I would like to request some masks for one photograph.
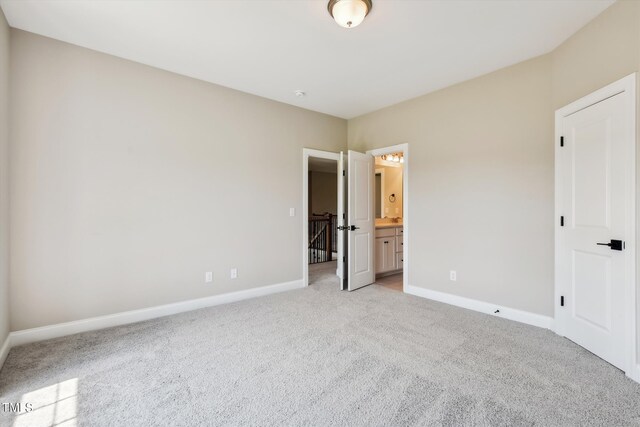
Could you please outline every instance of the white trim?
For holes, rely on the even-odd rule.
[[[403,152],[404,161],[402,165],[403,169],[403,212],[403,235],[406,236],[403,241],[403,291],[407,292],[410,268],[410,219],[409,202],[410,198],[409,187],[410,160],[409,153],[409,143],[402,143],[396,145],[370,150],[365,153],[375,156],[400,152]]]
[[[385,180],[386,176],[385,172],[385,168],[384,167],[382,168],[375,168],[374,176],[380,174],[381,176],[381,184],[380,205],[380,209],[381,217],[385,217],[384,207],[386,190],[385,187]]]
[[[559,256],[561,243],[560,234],[561,229],[557,220],[562,215],[561,208],[561,189],[560,153],[559,140],[562,135],[562,119],[581,110],[618,94],[626,93],[627,109],[629,127],[628,132],[632,135],[631,154],[628,158],[629,177],[628,190],[626,199],[631,201],[627,213],[628,217],[626,234],[629,238],[626,243],[627,269],[627,279],[625,297],[627,302],[626,311],[627,338],[626,348],[627,358],[625,373],[631,378],[640,382],[640,376],[636,343],[637,339],[637,317],[636,296],[637,292],[636,263],[636,152],[637,137],[636,132],[636,89],[637,73],[633,73],[560,109],[555,112],[555,138],[554,142],[555,152],[555,261],[554,302],[555,314],[554,331],[558,334],[564,336],[565,332],[558,302],[562,293],[561,275],[558,267],[562,261]]]
[[[119,313],[35,328],[10,333],[10,342],[12,347],[25,344],[74,334],[128,324],[209,307],[230,303],[281,292],[302,288],[303,284],[302,279],[294,281],[254,288],[175,303]]]
[[[392,154],[398,152],[405,152],[408,148],[408,143],[402,143],[394,145],[375,149],[367,151],[366,153],[371,155],[375,157],[376,156],[380,156],[386,154]],[[406,158],[405,161],[406,163]]]
[[[640,364],[636,364],[635,367],[635,369],[629,374],[627,374],[628,377],[633,380],[637,382],[640,382]]]
[[[404,292],[413,295],[479,312],[493,316],[507,319],[546,329],[551,329],[553,325],[553,318],[533,313],[476,300],[455,295],[431,290],[415,286],[405,285]],[[497,309],[500,313],[495,313]]]
[[[0,369],[1,369],[5,362],[9,352],[11,348],[11,334],[8,334],[1,348],[0,349]]]
[[[321,158],[323,159],[336,160],[336,173],[341,173],[338,171],[339,153],[330,152],[312,149],[303,148],[303,170],[302,185],[303,189],[302,206],[302,227],[303,231],[302,248],[302,256],[303,286],[305,287],[309,285],[308,263],[308,248],[309,244],[308,227],[308,209],[309,203],[308,184],[308,180],[309,166],[308,168],[309,157]]]

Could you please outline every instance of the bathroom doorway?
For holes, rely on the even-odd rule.
[[[405,194],[405,170],[406,158],[403,146],[396,146],[371,152],[375,159],[375,211],[376,215],[375,226],[375,262],[376,284],[395,291],[403,291],[405,280]]]

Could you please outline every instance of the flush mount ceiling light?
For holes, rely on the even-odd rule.
[[[341,26],[347,28],[352,28],[358,26],[364,19],[372,9],[372,0],[330,0],[328,4],[328,11],[337,23]]]

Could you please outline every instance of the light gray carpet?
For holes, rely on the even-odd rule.
[[[583,425],[616,426],[640,424],[640,386],[603,361],[569,341],[541,329],[414,297],[373,285],[353,293],[339,292],[334,279],[315,275],[316,283],[309,288],[187,313],[150,321],[13,348],[0,375],[0,402],[30,401],[38,410],[20,418],[0,412],[1,425],[47,425],[67,421],[67,425],[103,426],[202,425],[492,425]]]

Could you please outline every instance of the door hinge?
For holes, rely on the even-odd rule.
[[[344,173],[341,175],[346,176],[346,171],[345,170],[341,171]]]
[[[560,138],[560,146],[563,147],[564,147],[564,138],[562,135]]]
[[[561,216],[560,219],[560,226],[563,227],[564,227],[564,216]]]
[[[560,299],[560,306],[562,306],[563,308],[564,304],[564,296],[561,296]]]

